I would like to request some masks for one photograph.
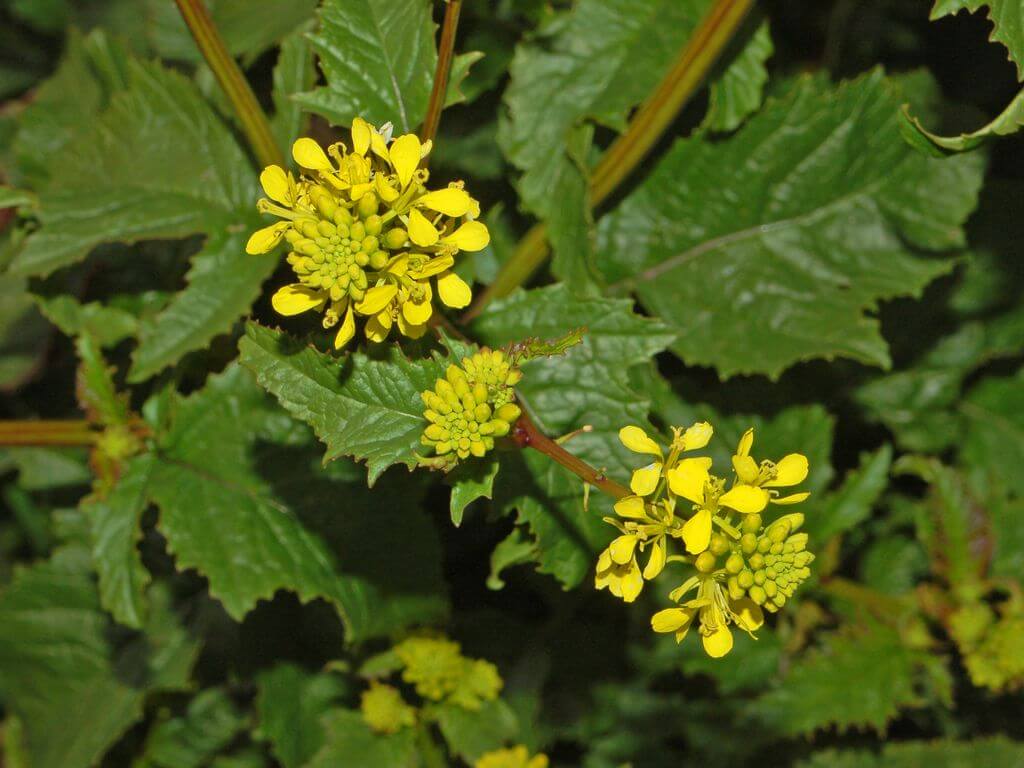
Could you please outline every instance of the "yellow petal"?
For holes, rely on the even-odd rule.
[[[388,150],[386,141],[380,133],[376,130],[371,132],[370,141],[370,146],[372,151],[381,158],[387,160],[388,158]]]
[[[443,255],[430,259],[424,263],[420,269],[412,271],[410,274],[414,279],[422,280],[441,273],[451,268],[454,264],[454,258],[450,255]]]
[[[703,504],[705,487],[709,480],[709,461],[703,458],[694,458],[692,459],[684,459],[666,473],[670,490],[675,494],[696,504]]]
[[[803,481],[807,477],[809,466],[807,458],[803,455],[794,453],[786,456],[776,464],[776,477],[772,480],[763,484],[767,487],[780,487],[796,485]]]
[[[408,222],[408,229],[409,239],[414,243],[420,246],[427,247],[437,244],[439,237],[438,231],[434,226],[425,216],[416,209],[412,209],[409,213]]]
[[[424,335],[428,327],[426,323],[417,325],[408,323],[403,315],[399,314],[397,319],[400,332],[405,336],[412,339],[418,339]]]
[[[600,553],[596,568],[596,572],[601,573],[607,571],[612,567],[612,563],[610,554],[607,548]]]
[[[406,134],[393,141],[389,151],[389,159],[397,174],[402,188],[406,187],[412,179],[415,171],[421,161],[421,144],[416,134]]]
[[[735,471],[740,482],[746,484],[753,484],[757,479],[759,475],[759,467],[753,458],[748,455],[733,455],[732,462]]]
[[[376,286],[367,290],[364,297],[356,306],[356,311],[364,315],[375,315],[385,308],[392,300],[396,296],[398,289],[394,284],[388,283],[387,284]]]
[[[248,240],[246,246],[246,253],[253,255],[263,254],[268,252],[278,245],[281,240],[284,233],[290,225],[288,222],[280,222],[260,229],[253,233]]]
[[[463,224],[451,234],[443,238],[442,242],[453,245],[461,251],[472,252],[480,251],[488,245],[490,241],[489,231],[484,223],[477,221],[471,221]]]
[[[260,183],[268,197],[287,206],[291,206],[294,202],[291,192],[291,185],[287,174],[279,165],[269,165],[260,173]]]
[[[667,555],[665,537],[661,536],[655,540],[646,566],[643,572],[644,579],[649,580],[656,578],[661,572],[665,565]]]
[[[636,536],[631,534],[626,534],[618,537],[609,545],[609,550],[612,560],[619,565],[625,565],[633,558],[634,552],[638,541]]]
[[[372,126],[360,117],[355,117],[352,122],[351,131],[354,152],[364,157],[370,145],[371,135],[374,132]]]
[[[392,202],[397,199],[400,195],[399,191],[394,188],[387,182],[387,178],[382,174],[379,173],[375,175],[374,182],[377,193],[379,198],[386,203]]]
[[[615,513],[621,517],[628,518],[638,519],[645,516],[645,505],[643,499],[637,496],[628,496],[617,501],[614,506]]]
[[[301,284],[291,284],[281,288],[272,296],[272,306],[280,315],[293,316],[314,308],[320,308],[325,304],[327,296],[324,292]]]
[[[720,497],[719,503],[732,509],[745,514],[759,513],[766,507],[769,497],[767,491],[755,486],[740,484],[734,487]]]
[[[353,184],[349,190],[349,197],[354,202],[358,201],[374,188],[374,184],[370,182]]]
[[[703,636],[703,645],[706,652],[713,658],[721,658],[730,652],[733,646],[733,640],[731,632],[728,627],[724,623],[718,625],[715,630],[708,634]]]
[[[749,455],[750,449],[751,449],[754,437],[754,431],[752,427],[744,433],[739,442],[736,454],[742,456]]]
[[[402,313],[406,321],[410,324],[416,326],[425,324],[430,318],[432,314],[432,305],[429,295],[424,302],[418,304],[411,301],[406,301],[402,306]]]
[[[739,600],[730,601],[730,609],[733,614],[736,625],[745,631],[750,632],[755,631],[763,625],[764,617],[761,607],[748,598],[743,598]]]
[[[390,312],[381,312],[368,319],[364,331],[367,339],[376,343],[380,343],[386,340],[389,334],[392,324],[392,320]]]
[[[647,496],[653,493],[659,482],[661,477],[663,464],[656,462],[633,472],[630,484],[631,490],[639,496]]]
[[[690,623],[693,617],[693,612],[685,610],[681,608],[670,608],[659,611],[651,617],[651,624],[653,631],[661,633],[676,632]]]
[[[807,499],[811,495],[808,491],[799,493],[780,498],[770,498],[771,503],[779,505],[790,505],[800,503]]]
[[[354,336],[355,332],[355,322],[353,309],[350,302],[343,321],[335,337],[334,344],[334,349],[340,349],[347,345]]]
[[[662,452],[660,446],[652,439],[648,436],[644,430],[636,426],[626,426],[619,430],[619,439],[626,448],[634,452],[645,454],[650,454],[662,457]]]
[[[709,546],[712,529],[712,513],[706,509],[700,509],[694,515],[682,528],[682,534],[687,550],[690,554],[698,554],[706,550]]]
[[[437,286],[440,299],[446,306],[458,309],[468,306],[472,298],[472,292],[468,284],[453,272],[449,272],[437,279]]]
[[[445,189],[430,192],[415,200],[414,205],[425,207],[452,217],[459,217],[465,215],[471,207],[471,197],[462,189],[450,187]]]
[[[314,170],[333,170],[332,166],[326,154],[317,142],[309,138],[300,138],[293,144],[292,153],[294,160],[302,167]]]
[[[705,447],[709,442],[713,434],[713,427],[707,422],[697,422],[686,430],[683,437],[684,450],[695,450]]]
[[[621,596],[624,601],[628,603],[635,601],[642,590],[643,586],[643,578],[641,573],[634,560],[633,565],[621,581]]]

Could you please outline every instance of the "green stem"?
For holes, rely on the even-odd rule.
[[[451,65],[453,57],[456,33],[462,4],[462,0],[448,0],[438,47],[438,57],[433,86],[428,103],[426,115],[419,137],[423,143],[433,140],[437,132],[447,93]]]
[[[591,175],[590,184],[591,204],[596,207],[606,200],[622,181],[632,173],[705,80],[712,67],[738,30],[753,4],[753,0],[716,0],[655,90],[633,115],[626,130],[612,144],[601,158]],[[544,261],[549,253],[545,224],[537,223],[523,237],[512,256],[501,268],[493,283],[481,294],[463,317],[463,323],[472,320],[494,299],[504,296],[525,282]]]
[[[543,434],[524,411],[514,426],[510,436],[522,448],[528,447],[543,453],[575,474],[585,482],[593,486],[617,499],[632,495],[629,489],[610,479],[601,471],[595,469],[568,451],[555,441]]]
[[[80,420],[26,420],[24,421],[0,421],[0,446],[73,446],[92,445],[95,441],[97,434],[88,421]]]
[[[213,22],[202,0],[176,0],[177,6],[199,49],[231,104],[254,153],[261,166],[276,165],[285,166],[284,156],[275,140],[268,120],[237,63],[228,51],[222,37]]]

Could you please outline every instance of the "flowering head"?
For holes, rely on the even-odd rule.
[[[462,308],[472,299],[469,286],[452,271],[458,252],[482,250],[490,240],[486,226],[477,220],[480,205],[457,182],[442,190],[427,191],[428,171],[418,166],[431,149],[411,133],[390,141],[390,127],[379,130],[357,117],[352,124],[352,149],[339,142],[324,151],[313,139],[301,138],[293,144],[293,157],[302,170],[298,179],[278,166],[268,166],[259,177],[267,197],[258,201],[258,209],[282,219],[252,234],[245,249],[252,254],[266,253],[285,240],[291,249],[287,258],[297,281],[278,290],[271,302],[281,315],[293,315],[312,310],[322,312],[324,328],[338,328],[333,345],[340,349],[354,337],[357,318],[365,318],[365,334],[372,341],[384,341],[395,325],[404,336],[415,338],[423,334],[432,313],[435,293],[446,306]]]
[[[474,768],[548,768],[549,762],[547,756],[541,753],[531,756],[528,749],[521,744],[511,748],[496,750],[482,754],[474,764]]]
[[[806,551],[807,536],[798,532],[804,515],[792,513],[764,527],[760,513],[769,503],[794,504],[808,497],[805,492],[778,499],[774,488],[795,485],[807,477],[807,458],[793,453],[776,463],[766,461],[758,465],[749,456],[754,431],[746,431],[734,456],[732,482],[712,474],[712,459],[682,454],[705,447],[714,433],[710,424],[699,422],[686,429],[673,428],[672,441],[666,450],[637,426],[624,427],[620,432],[621,443],[633,451],[656,459],[633,472],[630,483],[631,494],[615,502],[615,517],[604,518],[620,532],[598,558],[594,585],[632,603],[640,594],[645,582],[656,578],[671,561],[687,563],[697,572],[669,595],[678,606],[657,613],[651,623],[657,632],[674,632],[680,642],[696,620],[707,653],[720,657],[732,649],[731,625],[751,633],[763,623],[763,610],[777,611],[810,574],[811,553]],[[669,554],[674,541],[681,543],[686,555]],[[639,554],[647,553],[646,564],[641,568]],[[695,589],[696,595],[682,602]]]
[[[522,378],[520,371],[512,366],[504,352],[485,349],[457,364],[449,365],[445,377],[436,381],[434,389],[420,393],[426,408],[424,416],[428,423],[420,441],[433,450],[435,457],[421,460],[423,464],[447,470],[471,456],[481,457],[494,448],[495,439],[507,435],[521,412],[511,386]]]
[[[410,637],[394,647],[394,651],[404,668],[401,678],[407,683],[414,686],[417,694],[432,701],[446,701],[469,710],[479,710],[483,702],[496,699],[504,683],[496,667],[486,660],[468,658],[462,655],[459,644],[444,638],[424,637]]]
[[[388,734],[396,733],[404,728],[413,726],[416,722],[416,710],[406,703],[397,688],[371,680],[370,687],[361,695],[360,708],[365,722],[377,733]]]

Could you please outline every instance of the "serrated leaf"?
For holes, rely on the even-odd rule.
[[[501,464],[493,456],[486,460],[463,463],[445,477],[445,482],[451,486],[450,505],[451,522],[457,527],[461,524],[466,507],[479,498],[492,498],[494,480]]]
[[[293,95],[307,90],[313,85],[315,76],[312,58],[312,50],[307,35],[301,32],[295,32],[283,41],[273,73],[273,96],[275,112],[271,120],[272,129],[279,145],[286,148],[300,136],[304,134],[307,120],[300,104],[293,99]]]
[[[240,345],[242,364],[254,371],[260,384],[275,396],[293,416],[310,424],[327,447],[325,462],[345,454],[367,462],[371,487],[385,469],[394,464],[404,464],[411,469],[418,463],[414,453],[422,448],[419,440],[425,424],[420,393],[433,387],[437,378],[443,376],[447,361],[437,355],[428,359],[410,361],[394,346],[384,347],[374,358],[363,352],[354,352],[340,360],[290,339],[282,333],[250,323]]]
[[[429,0],[325,0],[319,11],[320,27],[310,38],[326,80],[326,85],[295,97],[306,109],[321,115],[334,124],[348,126],[354,117],[360,116],[376,125],[392,121],[398,133],[410,133],[421,123],[425,113],[437,60],[434,39],[434,28]]]
[[[266,481],[255,471],[248,456],[253,443],[259,435],[271,436],[285,416],[277,410],[244,369],[234,365],[224,373],[210,379],[205,389],[178,403],[170,429],[161,438],[147,493],[161,511],[158,526],[180,569],[195,568],[209,580],[211,594],[222,602],[229,615],[240,620],[261,599],[270,599],[279,588],[295,591],[303,601],[322,596],[335,604],[353,640],[366,629],[370,611],[367,587],[360,579],[339,575],[323,542],[311,532],[273,494]]]
[[[259,734],[270,742],[273,753],[285,768],[299,768],[307,763],[324,744],[324,731],[320,719],[349,689],[349,685],[336,675],[328,673],[312,674],[292,664],[281,664],[260,674],[257,680],[258,688],[256,707],[259,719]]]
[[[922,665],[927,659],[927,653],[908,648],[894,630],[880,625],[873,626],[830,636],[822,648],[806,655],[789,669],[785,677],[752,704],[749,711],[776,734],[789,736],[812,733],[820,729],[834,727],[840,729],[869,727],[883,734],[887,724],[904,709],[922,706],[925,702],[918,693],[918,686],[925,671]]]
[[[1024,496],[1024,479],[1019,470],[1024,460],[1024,371],[1012,377],[985,379],[967,395],[960,407],[967,420],[967,431],[962,448],[962,458],[968,465],[986,475],[993,476],[1019,496]]]
[[[804,529],[809,535],[812,548],[823,546],[831,537],[850,530],[870,516],[873,506],[887,487],[893,454],[892,447],[887,444],[875,452],[861,454],[859,468],[849,472],[844,479],[842,486],[832,493],[828,494],[812,513],[806,515]]]
[[[503,699],[495,699],[483,703],[479,710],[473,711],[454,704],[441,704],[434,711],[440,731],[451,753],[462,758],[471,765],[484,753],[499,749],[517,741],[519,727],[515,713]]]
[[[113,379],[114,369],[108,365],[95,341],[87,336],[80,336],[76,341],[76,349],[80,362],[76,377],[76,397],[80,406],[91,422],[107,425],[124,424],[129,418],[130,413],[126,396],[118,392]]]
[[[155,725],[148,735],[143,753],[139,760],[138,768],[199,768],[228,745],[243,728],[246,723],[224,690],[212,687],[202,691],[193,698],[182,716],[165,719]]]
[[[1024,80],[1024,9],[1017,0],[936,0],[929,17],[933,20],[956,14],[963,10],[973,13],[984,7],[988,8],[987,15],[993,26],[990,39],[1005,46],[1009,54],[1008,58],[1016,64],[1018,80]]]
[[[507,537],[497,544],[491,554],[490,561],[490,571],[486,583],[488,588],[492,590],[502,590],[505,585],[502,575],[504,570],[515,565],[531,562],[537,559],[536,543],[527,537],[521,529],[517,527],[511,531]]]
[[[154,601],[145,636],[127,637],[121,645],[112,645],[107,618],[100,609],[97,594],[88,572],[88,554],[76,549],[64,549],[51,560],[20,571],[0,599],[0,689],[7,705],[23,721],[32,768],[88,768],[96,763],[111,744],[142,715],[145,699],[151,691],[184,689],[197,647],[170,611],[166,594],[161,591]]]
[[[800,768],[920,768],[925,765],[931,768],[975,768],[980,765],[989,768],[1015,768],[1024,762],[1024,743],[1009,740],[1001,735],[972,741],[958,741],[940,740],[924,742],[891,742],[884,745],[881,752],[831,749],[816,753],[798,764]]]
[[[635,291],[646,308],[669,322],[681,334],[672,349],[691,365],[714,365],[722,376],[759,372],[775,377],[795,362],[816,357],[844,356],[887,368],[890,356],[875,319],[866,314],[882,299],[919,293],[925,284],[951,267],[949,262],[913,256],[905,241],[927,248],[948,248],[963,244],[962,223],[976,202],[983,159],[968,155],[939,160],[921,157],[898,137],[896,94],[878,71],[832,90],[819,79],[800,78],[785,97],[770,103],[731,138],[712,144],[698,138],[678,141],[651,176],[599,227],[598,262],[614,289]]]
[[[633,314],[629,300],[575,297],[565,285],[560,284],[528,292],[520,292],[492,305],[473,325],[473,334],[493,347],[531,336],[553,339],[573,327],[586,326],[583,343],[559,357],[537,359],[523,365],[524,378],[516,389],[540,430],[555,437],[589,424],[593,430],[573,437],[567,445],[574,454],[623,483],[636,467],[635,457],[618,440],[618,429],[628,424],[647,425],[649,401],[629,387],[628,368],[651,360],[673,337],[662,323]],[[496,505],[505,509],[518,509],[519,521],[527,524],[536,538],[541,571],[555,575],[567,588],[577,585],[591,566],[594,555],[614,531],[600,519],[611,505],[601,494],[591,495],[589,512],[583,509],[582,482],[547,457],[532,450],[503,457],[495,492]]]
[[[336,768],[341,765],[364,766],[387,766],[391,768],[422,768],[422,763],[416,746],[415,731],[408,727],[393,735],[375,734],[364,721],[360,712],[346,709],[335,709],[327,714],[322,720],[325,733],[325,744],[308,764],[308,768]]]
[[[141,518],[148,504],[147,489],[155,458],[147,455],[134,458],[126,463],[118,483],[105,498],[90,498],[84,502],[81,509],[89,521],[91,535],[93,564],[98,574],[100,602],[105,610],[109,611],[117,622],[133,628],[140,628],[144,620],[147,605],[145,590],[151,579],[150,574],[143,565],[137,546],[142,536]]]
[[[945,152],[961,152],[975,149],[987,140],[994,137],[1011,135],[1019,131],[1024,124],[1024,90],[1022,90],[999,115],[982,127],[969,133],[962,133],[956,136],[943,136],[926,130],[920,120],[911,114],[908,105],[904,105],[901,114],[902,119],[901,128],[904,136],[911,145],[928,155],[940,156]]]
[[[46,342],[50,332],[49,326],[34,306],[25,279],[0,273],[0,390],[11,390],[19,387],[39,372],[39,367],[44,361],[43,356],[46,350]]]
[[[708,110],[702,125],[713,132],[728,132],[734,130],[751,114],[761,106],[765,86],[768,80],[766,63],[773,53],[774,48],[767,23],[762,23],[751,36],[749,41],[731,62],[727,61],[720,77],[710,87]]]
[[[0,209],[15,208],[34,205],[36,200],[35,195],[28,191],[17,189],[4,185],[0,185]]]
[[[89,335],[102,347],[111,346],[134,335],[137,331],[139,322],[136,316],[125,310],[97,302],[81,303],[71,296],[61,295],[52,297],[36,296],[36,302],[44,316],[68,336]]]
[[[252,207],[256,194],[255,177],[248,160],[227,126],[200,96],[193,84],[182,76],[158,66],[129,59],[123,62],[126,87],[113,95],[110,106],[91,129],[66,147],[60,169],[60,185],[40,194],[40,230],[31,236],[10,266],[15,273],[43,275],[84,258],[93,247],[105,242],[133,242],[140,239],[179,237],[205,232],[209,237],[205,246],[194,258],[187,287],[164,310],[144,326],[131,378],[138,381],[179,359],[187,351],[205,346],[213,336],[230,328],[232,322],[248,309],[277,262],[270,256],[251,257],[243,251],[246,233],[260,225]]]

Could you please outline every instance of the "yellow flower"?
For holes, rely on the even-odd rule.
[[[736,484],[720,499],[720,503],[742,513],[749,514],[762,512],[769,502],[783,505],[799,503],[808,497],[809,493],[805,492],[779,498],[778,491],[768,489],[797,485],[807,478],[808,470],[808,460],[804,455],[795,453],[787,455],[777,463],[765,460],[758,465],[749,454],[754,438],[754,429],[747,430],[741,438],[732,462],[737,478]]]
[[[387,734],[397,733],[401,729],[415,725],[416,719],[415,709],[406,703],[398,690],[391,686],[371,681],[369,689],[363,692],[360,706],[364,720],[375,732]]]
[[[600,554],[596,567],[595,582],[595,588],[599,590],[607,587],[611,594],[622,599],[626,602],[633,602],[639,595],[643,587],[644,580],[634,552],[625,563],[620,563],[613,559],[610,546]]]
[[[485,753],[474,763],[474,768],[548,768],[549,763],[546,755],[538,754],[531,757],[527,748],[521,744],[511,748],[497,750]]]
[[[677,601],[696,586],[697,596],[678,607],[665,609],[655,614],[651,620],[652,630],[661,633],[674,633],[677,643],[681,643],[688,633],[695,617],[699,619],[699,631],[705,651],[712,657],[719,658],[729,653],[733,646],[733,637],[728,625],[733,624],[752,635],[763,623],[763,612],[752,600],[745,598],[736,600],[729,597],[714,575],[705,575],[694,577],[673,593],[673,599]]]
[[[427,459],[420,462],[443,469],[451,469],[458,461],[472,456],[481,457],[494,448],[495,439],[508,434],[521,412],[519,406],[514,403],[514,392],[510,386],[490,387],[480,376],[483,358],[494,360],[496,355],[508,366],[504,353],[486,349],[457,365],[449,365],[444,379],[437,379],[434,389],[420,393],[426,408],[423,416],[429,423],[421,437],[422,444],[432,447],[436,456],[443,460]],[[518,370],[509,368],[505,380],[518,381],[520,377]]]
[[[435,701],[445,700],[467,709],[478,710],[484,701],[496,699],[504,683],[494,665],[482,659],[472,659],[464,657],[458,644],[443,638],[411,637],[394,646],[394,652],[404,666],[402,677],[405,682],[413,685],[420,696]]]
[[[379,130],[357,117],[352,124],[352,151],[339,142],[324,151],[313,139],[301,138],[294,143],[292,155],[303,172],[298,180],[279,166],[268,166],[259,177],[267,197],[259,201],[257,209],[283,219],[252,234],[247,244],[247,253],[267,253],[284,240],[292,247],[287,259],[298,281],[279,289],[271,301],[276,311],[287,316],[312,310],[324,313],[324,328],[340,325],[334,341],[335,349],[345,346],[355,335],[357,317],[368,317],[365,331],[369,341],[384,341],[396,324],[401,334],[414,338],[423,335],[432,314],[434,293],[447,307],[462,308],[472,300],[470,287],[452,271],[458,252],[482,250],[490,241],[486,225],[476,220],[480,206],[457,182],[442,190],[428,191],[425,186],[430,174],[418,165],[431,149],[411,133],[390,141],[390,127]]]

